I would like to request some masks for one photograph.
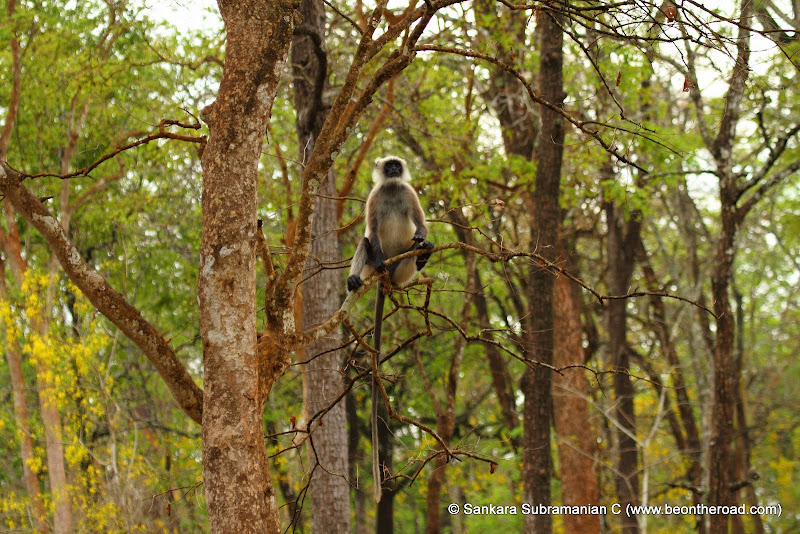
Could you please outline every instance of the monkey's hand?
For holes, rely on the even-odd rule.
[[[413,241],[418,244],[425,242],[425,236],[419,233],[416,233],[412,238]],[[432,244],[431,247],[433,246]]]
[[[363,285],[361,278],[357,275],[350,275],[347,280],[347,288],[349,292],[355,291]]]
[[[427,263],[432,253],[420,254],[422,255],[417,256],[416,261],[416,265],[417,271],[421,271]],[[434,248],[434,244],[426,240],[425,240],[419,245],[419,249],[428,250]]]
[[[385,264],[386,258],[382,250],[379,250],[374,253],[374,267],[376,271],[382,272],[386,272],[387,268]]]

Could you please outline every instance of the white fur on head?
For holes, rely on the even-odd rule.
[[[406,182],[410,182],[411,178],[406,161],[398,156],[391,156],[375,159],[375,166],[373,170],[373,181],[377,184],[381,183],[388,178],[384,175],[384,167],[386,163],[393,160],[399,162],[402,167],[402,175],[393,179],[399,179]]]

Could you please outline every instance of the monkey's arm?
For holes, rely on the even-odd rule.
[[[378,210],[374,204],[376,199],[373,192],[368,199],[366,208],[367,216],[367,234],[369,237],[367,241],[370,264],[378,271],[382,272],[386,271],[385,262],[386,258],[380,242],[379,231],[379,217]]]
[[[420,203],[414,192],[414,198],[413,207],[411,216],[415,227],[415,234],[412,238],[415,243],[421,243],[425,241],[427,237],[428,231],[426,224],[425,225],[426,218]],[[429,246],[424,248],[430,248]]]

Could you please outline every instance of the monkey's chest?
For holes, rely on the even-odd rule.
[[[388,195],[386,199],[377,205],[379,218],[378,233],[384,253],[388,258],[409,250],[413,243],[412,238],[417,230],[412,217],[412,209],[402,192],[398,194]]]

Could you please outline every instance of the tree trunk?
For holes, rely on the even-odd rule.
[[[608,304],[607,320],[609,335],[609,349],[615,371],[613,380],[616,397],[615,416],[618,422],[615,428],[618,449],[617,470],[615,479],[618,498],[623,509],[630,504],[638,503],[639,486],[638,447],[635,439],[636,427],[634,404],[635,391],[629,375],[630,364],[626,341],[627,325],[626,299],[611,299]],[[608,284],[610,295],[622,295],[627,294],[635,262],[635,244],[638,244],[641,226],[632,214],[623,228],[621,224],[621,209],[608,202],[605,207],[608,231],[607,242],[607,252],[609,264],[609,277]],[[634,534],[639,531],[637,518],[624,515],[621,518],[624,534]]]
[[[736,424],[738,432],[736,463],[737,482],[751,479],[751,463],[752,441],[749,430],[745,408],[745,389],[741,382],[741,374],[744,355],[744,315],[742,295],[736,290],[734,294],[736,305],[736,375],[738,379],[735,402],[736,410]],[[749,506],[758,506],[758,499],[752,484],[748,484],[740,490],[744,494]],[[761,516],[757,514],[750,515],[754,534],[764,534],[764,528]]]
[[[348,421],[348,438],[349,478],[352,481],[359,481],[358,473],[363,463],[364,455],[364,451],[361,445],[360,440],[363,430],[363,426],[359,418],[356,403],[356,393],[351,390],[346,397],[346,409]],[[355,534],[366,534],[368,531],[366,517],[366,496],[359,486],[354,493],[355,507]]]
[[[379,465],[383,467],[382,478],[387,473],[391,473],[393,469],[393,461],[394,439],[389,413],[382,398],[379,396],[378,417],[378,441],[380,445],[379,452]],[[394,480],[384,482],[381,486],[382,492],[380,501],[377,505],[375,534],[394,534],[394,501],[398,483]],[[372,446],[378,446],[374,442]]]
[[[313,472],[310,485],[312,532],[343,533],[350,531],[350,509],[348,480],[347,427],[345,403],[340,402],[329,410],[321,420],[317,420],[310,438],[314,446],[308,448],[309,464]],[[320,97],[326,84],[327,62],[324,46],[325,20],[322,1],[318,0],[303,0],[300,7],[303,23],[295,34],[291,52],[291,60],[294,74],[293,83],[300,162],[305,165],[309,159],[328,112]],[[324,322],[338,310],[342,281],[337,270],[321,268],[324,264],[336,262],[341,256],[338,243],[336,201],[337,191],[332,170],[320,185],[312,228],[312,241],[302,288],[303,328],[312,328]],[[304,348],[309,361],[304,366],[306,394],[306,422],[322,410],[327,409],[343,388],[340,351],[334,349],[340,344],[335,335],[329,335]]]
[[[733,506],[735,496],[731,486],[733,465],[731,450],[738,374],[733,356],[734,342],[734,320],[729,292],[736,247],[736,235],[746,211],[737,209],[737,202],[742,192],[737,185],[737,176],[733,169],[733,147],[735,140],[735,131],[740,117],[741,105],[749,72],[750,38],[749,24],[753,6],[752,2],[742,2],[737,40],[737,56],[725,101],[725,111],[719,126],[719,132],[710,149],[716,164],[716,173],[719,180],[720,220],[721,226],[714,258],[714,265],[712,273],[712,297],[716,319],[716,338],[714,346],[714,388],[711,435],[709,446],[709,505]],[[711,533],[727,532],[729,516],[720,514],[712,514],[709,523]]]
[[[67,481],[61,420],[54,394],[58,390],[53,378],[53,369],[46,360],[35,358],[42,420],[45,432],[49,482],[55,505],[54,522],[54,533],[67,533],[72,531],[72,507]],[[88,99],[78,108],[78,94],[72,100],[68,124],[68,139],[61,158],[61,174],[68,173],[77,147],[78,139],[89,109]],[[57,256],[51,255],[45,291],[45,306],[40,316],[34,323],[34,329],[43,342],[47,343],[51,318],[54,308],[56,287],[59,275],[59,266]],[[71,210],[69,204],[70,183],[68,179],[61,182],[60,201],[60,225],[65,234],[69,233]]]
[[[10,339],[9,332],[6,328],[6,337],[7,341],[6,354],[11,381],[15,421],[21,434],[20,445],[24,483],[31,503],[30,513],[33,519],[33,527],[42,532],[49,532],[50,528],[47,523],[37,474],[29,468],[34,457],[32,437],[30,431],[25,385],[21,365],[21,352],[16,340]],[[18,114],[21,89],[21,51],[16,24],[9,36],[9,47],[11,54],[11,87],[3,126],[0,130],[0,161],[6,161],[8,147]],[[18,284],[22,284],[22,276],[25,266],[21,253],[21,246],[12,208],[9,202],[3,202],[3,208],[8,226],[7,234],[0,228],[0,247],[9,261],[11,272]],[[5,278],[5,262],[0,257],[0,299],[7,301],[9,296]],[[9,0],[7,4],[7,19],[12,20],[15,14],[16,0]]]
[[[524,439],[523,460],[524,502],[548,506],[551,502],[550,485],[552,472],[550,438],[550,430],[552,415],[552,371],[546,367],[533,364],[525,369],[522,386],[525,397],[524,412]],[[526,199],[534,219],[531,225],[531,241],[535,251],[554,261],[560,221],[559,195],[560,191],[560,178],[565,132],[563,121],[558,113],[544,106],[540,106],[542,125],[534,152],[537,165],[534,192]],[[529,318],[526,322],[526,357],[535,362],[551,364],[553,360],[553,297],[554,277],[549,271],[532,265],[528,278],[527,298],[529,305]],[[561,106],[565,96],[563,90],[563,34],[560,24],[560,14],[546,11],[540,15],[538,31],[540,35],[540,57],[539,84],[542,97],[553,105]],[[525,527],[527,532],[548,533],[553,529],[551,515],[525,515]]]
[[[589,416],[588,394],[589,386],[581,368],[567,369],[564,375],[553,374],[554,427],[558,438],[558,450],[561,472],[562,505],[577,506],[599,503],[599,490],[594,470],[595,440]],[[554,295],[554,331],[558,333],[554,340],[553,365],[559,367],[584,364],[584,352],[582,344],[582,328],[580,318],[580,300],[576,285],[564,276],[560,276],[555,282]],[[600,522],[598,516],[584,515],[564,515],[564,531],[585,534],[600,533]]]
[[[34,447],[30,429],[26,395],[26,388],[22,371],[20,352],[17,342],[9,337],[9,329],[6,329],[6,359],[8,364],[13,397],[13,405],[15,420],[20,438],[20,449],[24,484],[30,500],[30,514],[33,520],[33,525],[38,532],[50,532],[49,525],[45,522],[46,518],[40,492],[39,479],[36,473],[31,470],[30,466],[34,458]],[[0,300],[8,302],[8,293],[5,281],[5,270],[2,260],[0,260]]]
[[[514,397],[513,384],[504,358],[499,349],[494,344],[488,343],[483,346],[491,373],[494,390],[506,425],[509,432],[519,425]],[[472,298],[480,328],[486,339],[493,339],[489,311],[483,284],[475,261],[469,261],[469,254],[465,251],[461,251],[466,265],[471,267],[467,274],[472,278],[476,290]],[[448,212],[448,216],[454,223],[453,230],[460,241],[464,243],[474,245],[472,237],[465,229],[469,226],[469,222],[460,209],[455,209]],[[518,439],[511,438],[514,447],[518,447]]]
[[[293,32],[294,14],[291,1],[261,3],[260,1],[219,2],[227,33],[224,71],[216,101],[203,110],[202,116],[209,126],[209,137],[201,159],[203,170],[203,223],[198,284],[201,330],[204,353],[203,442],[203,476],[211,532],[281,532],[278,509],[270,476],[262,426],[263,405],[268,391],[259,388],[261,378],[256,346],[256,305],[255,248],[257,227],[256,196],[257,171],[264,135]]]
[[[55,507],[53,522],[55,533],[70,533],[72,526],[72,511],[70,497],[68,492],[60,415],[56,403],[54,392],[55,385],[45,377],[53,375],[51,371],[49,375],[37,365],[37,379],[42,422],[45,432],[45,440],[49,483]]]
[[[721,193],[722,227],[714,258],[714,267],[712,277],[712,296],[717,322],[714,362],[714,398],[712,416],[713,423],[709,454],[709,505],[729,506],[734,504],[734,494],[731,490],[731,469],[733,465],[730,447],[732,442],[735,395],[738,379],[733,359],[734,329],[734,321],[729,296],[729,283],[733,265],[735,238],[739,222],[735,212],[735,198],[731,195],[732,190],[721,184]],[[727,531],[729,516],[720,514],[710,516],[710,532],[715,533]]]

